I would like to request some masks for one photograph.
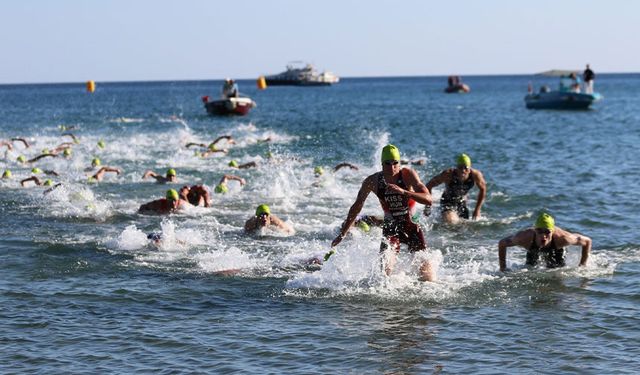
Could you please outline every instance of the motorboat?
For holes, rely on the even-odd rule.
[[[305,86],[328,86],[339,82],[339,77],[330,72],[326,72],[318,73],[314,66],[311,64],[302,64],[302,62],[293,62],[286,66],[286,71],[278,74],[265,76],[265,79],[267,86],[280,86],[284,85]]]
[[[448,79],[448,85],[443,92],[448,93],[466,93],[470,92],[470,87],[462,82],[460,76],[449,76]]]
[[[525,97],[526,108],[531,109],[548,109],[571,110],[586,110],[594,103],[603,99],[603,96],[597,92],[589,93],[582,92],[578,71],[556,70],[546,71],[537,75],[560,78],[558,90],[551,90],[550,86],[542,85],[538,92],[534,92],[533,87],[529,84],[528,93]]]
[[[237,115],[241,116],[245,115],[253,108],[257,106],[255,102],[250,97],[234,97],[216,100],[210,100],[209,96],[203,96],[202,99],[207,112],[210,115]]]

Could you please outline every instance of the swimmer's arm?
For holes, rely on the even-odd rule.
[[[63,133],[62,136],[68,136],[72,138],[73,142],[77,144],[78,143],[79,143],[78,139],[74,134],[70,133]]]
[[[450,171],[446,170],[435,176],[430,180],[427,182],[426,187],[431,194],[434,187],[444,183],[449,179],[449,172]]]
[[[532,234],[527,230],[526,231],[522,231],[512,236],[504,238],[499,241],[498,247],[499,263],[500,271],[504,271],[507,269],[506,264],[506,252],[508,247],[518,246],[525,247],[531,242],[532,238]]]
[[[225,174],[221,179],[219,183],[220,184],[226,184],[228,180],[234,180],[239,182],[241,186],[245,185],[246,183],[245,179],[234,175]]]
[[[222,135],[224,136],[220,136],[214,140],[211,144],[212,145],[214,145],[221,141],[221,140],[226,139],[228,144],[235,144],[235,140],[229,135]]]
[[[30,146],[28,142],[23,138],[19,138],[18,137],[10,139],[13,141],[18,141],[23,143],[25,147],[25,148],[29,148]]]
[[[271,215],[271,223],[284,232],[288,234],[294,234],[295,232],[293,228],[287,223],[282,220],[278,217],[274,215]]]
[[[31,177],[21,180],[20,183],[22,187],[25,187],[26,183],[30,181],[32,181],[38,186],[42,184],[42,183],[38,177],[36,176],[31,176]]]
[[[580,234],[576,234],[570,233],[565,231],[565,234],[561,238],[558,245],[563,246],[563,247],[567,245],[581,246],[582,250],[581,254],[581,258],[579,266],[586,266],[591,251],[592,245],[592,240],[588,237]]]
[[[42,154],[32,159],[27,161],[28,163],[32,163],[41,159],[45,157],[57,157],[57,155],[49,153],[50,154]]]
[[[185,147],[188,148],[192,146],[197,146],[206,148],[207,146],[207,145],[200,143],[191,142],[187,143]]]
[[[479,190],[475,209],[473,215],[473,220],[477,220],[480,215],[481,208],[484,201],[486,197],[486,182],[481,172],[479,171],[473,171],[475,172],[473,176],[474,177],[474,181],[478,187]]]
[[[253,161],[238,166],[237,168],[240,169],[245,169],[258,166],[257,165],[257,163]]]
[[[244,230],[247,232],[251,232],[257,229],[257,219],[254,217],[252,217],[245,222]]]
[[[342,168],[347,167],[353,170],[358,170],[359,168],[353,164],[344,162],[339,164],[334,167],[334,171],[337,171]]]
[[[332,247],[337,246],[342,240],[346,235],[350,228],[356,220],[358,215],[362,209],[369,193],[372,192],[375,186],[374,182],[377,175],[368,176],[363,183],[358,193],[356,200],[351,207],[349,211],[346,219],[341,229],[340,233],[332,242]]]
[[[432,200],[431,195],[429,191],[426,187],[421,181],[416,171],[409,169],[409,178],[408,185],[413,188],[413,191],[409,190],[405,190],[398,187],[399,190],[405,195],[419,203],[426,205],[432,205]],[[393,190],[397,190],[392,186],[398,186],[389,184]]]
[[[154,171],[148,170],[143,174],[142,179],[145,179],[149,177],[155,178],[157,180],[159,176]]]

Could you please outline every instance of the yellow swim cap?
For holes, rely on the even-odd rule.
[[[99,158],[96,157],[92,159],[92,166],[96,167],[101,165],[101,162]]]
[[[382,150],[381,157],[381,162],[383,163],[386,161],[395,161],[395,160],[399,161],[400,159],[400,153],[397,147],[391,144],[387,144]]]
[[[209,144],[208,149],[211,151],[215,151],[217,150],[214,143],[210,143],[212,144]]]
[[[51,151],[47,148],[43,148],[45,149],[42,149],[42,154],[49,154],[50,152]]]
[[[553,218],[553,217],[546,213],[541,213],[538,217],[535,223],[535,228],[539,228],[546,229],[553,231],[555,227],[555,222]]]
[[[255,216],[260,216],[261,214],[265,214],[270,215],[270,209],[268,205],[264,204],[260,205],[259,205],[256,210]]]
[[[176,172],[175,169],[171,168],[167,170],[166,175],[169,176],[176,176]]]
[[[106,146],[105,142],[102,140],[101,140],[97,142],[97,146],[101,149],[104,149]]]
[[[228,165],[228,166],[233,167],[238,167],[238,163],[234,160],[231,160]]]
[[[360,229],[364,232],[367,233],[370,231],[370,227],[365,221],[361,220],[360,220],[357,225],[359,229]]]
[[[228,192],[229,190],[226,184],[218,184],[215,188],[215,193],[223,194]]]
[[[460,166],[470,167],[471,165],[471,161],[470,157],[466,154],[462,153],[457,156],[456,161],[457,165]]]
[[[323,168],[320,166],[316,166],[314,169],[314,174],[318,175],[319,176],[323,174],[324,172]]]
[[[267,158],[271,158],[273,157],[273,153],[271,151],[267,151],[265,155]]]
[[[178,201],[179,199],[179,195],[177,191],[173,189],[169,189],[166,193],[166,198],[167,200],[171,200]]]
[[[36,167],[34,168],[32,168],[31,172],[34,174],[38,174],[42,173],[42,170]]]
[[[95,177],[91,176],[89,176],[87,182],[90,183],[96,183],[97,181],[97,179]]]
[[[25,163],[27,160],[25,156],[21,155],[19,156],[18,156],[16,160],[21,163]]]
[[[51,186],[53,185],[53,181],[51,179],[47,179],[46,181],[45,179],[44,186]]]
[[[72,152],[73,151],[69,148],[66,148],[65,150],[64,148],[63,155],[66,157],[70,156]]]
[[[3,173],[2,178],[11,178],[12,176],[12,172],[9,170],[5,170]]]

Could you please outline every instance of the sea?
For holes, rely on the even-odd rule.
[[[240,91],[258,104],[244,117],[213,117],[206,115],[201,96],[218,97],[222,81],[98,82],[94,93],[86,92],[85,83],[0,85],[0,139],[24,138],[31,147],[13,141],[13,149],[0,148],[0,171],[10,170],[13,178],[0,180],[0,372],[4,374],[152,373],[157,374],[636,374],[640,368],[640,148],[640,74],[598,74],[594,86],[605,98],[586,111],[527,110],[524,101],[528,84],[556,86],[555,79],[523,75],[462,77],[472,90],[467,94],[445,94],[446,77],[344,78],[332,87],[271,87],[259,92],[255,80],[238,80]],[[487,195],[479,220],[447,225],[438,214],[443,185],[433,189],[434,204],[431,216],[420,216],[429,250],[413,255],[403,248],[389,277],[381,272],[379,249],[382,229],[352,230],[326,262],[322,261],[355,199],[365,177],[381,170],[380,151],[388,142],[399,147],[403,159],[425,163],[412,165],[424,183],[454,163],[457,154],[466,152],[487,180]],[[506,260],[511,272],[499,272],[497,241],[532,226],[540,211],[554,215],[557,226],[592,238],[593,248],[586,267],[578,267],[581,247],[568,246],[566,268],[524,267],[526,249],[509,247]],[[212,189],[227,173],[247,180],[245,186],[232,180],[227,194],[213,194],[212,207],[192,207],[166,216],[138,214],[139,205],[164,197],[167,189],[202,183]],[[271,212],[295,228],[293,236],[267,230],[248,236],[242,229],[259,204],[269,204]],[[190,142],[207,144],[222,135],[232,136],[236,143],[218,143],[229,151],[202,159]],[[71,157],[44,157],[29,165],[16,162],[20,154],[30,159],[70,141]],[[416,268],[425,257],[437,266],[437,282],[419,282]],[[107,173],[101,183],[88,182],[94,157],[122,173]],[[163,175],[169,167],[177,170],[178,184],[166,185],[141,177],[148,169]],[[36,166],[41,180],[51,178],[56,189],[19,181],[31,177]],[[370,194],[361,214],[382,215],[377,199]],[[256,162],[256,168],[234,169],[227,164]],[[469,206],[474,209],[479,191],[475,188],[469,193]],[[333,170],[337,164],[346,162],[359,168]],[[161,235],[159,243],[146,238],[153,232]],[[323,167],[323,175],[314,176],[314,168]]]

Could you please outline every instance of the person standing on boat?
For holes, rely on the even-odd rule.
[[[555,222],[553,217],[546,213],[541,213],[538,217],[533,228],[527,229],[500,240],[498,245],[499,253],[499,263],[500,271],[507,271],[506,258],[507,247],[519,246],[527,249],[526,260],[526,265],[531,266],[537,266],[540,256],[544,258],[547,268],[565,267],[565,251],[564,247],[572,245],[577,245],[582,247],[582,251],[579,266],[586,266],[592,245],[592,240],[588,237],[575,233],[571,233],[555,226]]]
[[[362,209],[369,194],[373,193],[377,196],[384,211],[383,232],[383,239],[380,246],[380,252],[384,254],[383,268],[386,275],[390,274],[396,261],[396,256],[400,249],[401,242],[407,244],[410,252],[415,254],[427,249],[422,228],[415,220],[415,202],[430,205],[432,201],[430,193],[420,179],[416,171],[412,169],[402,167],[400,163],[400,152],[396,146],[389,144],[384,147],[381,154],[382,171],[370,175],[363,182],[356,199],[351,207],[338,235],[332,242],[331,246],[335,247],[342,241],[358,218],[358,215]],[[430,262],[424,259],[420,267],[420,281],[436,281],[436,274]]]
[[[593,94],[593,86],[595,77],[595,73],[590,69],[590,65],[588,64],[587,63],[585,71],[583,73],[583,79],[585,83],[585,92],[589,94]]]
[[[237,98],[239,95],[238,86],[235,82],[235,81],[229,78],[226,78],[225,82],[222,89],[222,99]]]
[[[481,208],[486,196],[486,183],[482,173],[479,170],[471,168],[471,160],[469,156],[463,153],[456,158],[456,167],[447,169],[431,179],[427,184],[426,187],[431,194],[433,187],[443,184],[447,185],[440,201],[443,220],[448,223],[453,224],[459,222],[460,218],[469,219],[469,210],[467,206],[467,193],[476,185],[479,190],[475,209],[472,218],[475,220],[480,217]],[[425,215],[429,216],[431,212],[430,204],[425,207]]]

